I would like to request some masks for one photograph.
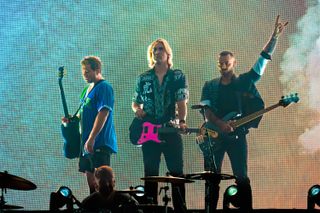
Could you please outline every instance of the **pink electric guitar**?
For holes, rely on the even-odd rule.
[[[152,141],[156,143],[161,143],[161,140],[158,138],[159,134],[168,133],[174,133],[179,132],[177,133],[182,133],[182,132],[179,128],[171,127],[163,127],[163,125],[159,124],[153,124],[150,122],[143,122],[142,127],[142,132],[140,137],[137,142],[137,145],[141,145],[149,141]],[[200,127],[202,128],[187,128],[186,131],[188,133],[194,133],[203,134],[207,131],[210,136],[214,138],[217,133],[217,132],[204,127]]]

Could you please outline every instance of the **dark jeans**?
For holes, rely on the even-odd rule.
[[[215,163],[216,167],[216,172],[221,173],[221,169],[225,153],[227,153],[230,160],[233,173],[236,177],[236,182],[238,187],[241,194],[241,202],[242,209],[252,209],[252,193],[251,188],[250,181],[247,175],[247,158],[248,154],[246,136],[241,134],[237,139],[233,140],[227,140],[223,141],[219,149],[213,151],[213,157],[210,153],[204,153],[204,166],[205,170],[215,171],[215,167],[213,163]],[[209,207],[211,213],[216,209],[219,196],[219,180],[210,180],[206,182],[206,199],[210,200],[210,205]]]
[[[183,146],[182,139],[180,135],[175,133],[174,134],[170,133],[162,136],[161,138],[163,142],[159,144],[152,141],[147,142],[143,144],[142,149],[143,153],[144,169],[145,176],[159,176],[159,169],[161,158],[161,154],[163,153],[169,173],[173,176],[183,176]],[[181,209],[181,205],[185,205],[185,184],[172,184],[172,191],[173,205],[175,209],[175,213],[180,211],[177,209]],[[146,197],[152,198],[152,203],[157,204],[158,202],[157,198],[158,194],[158,182],[149,182],[145,181],[145,193]]]

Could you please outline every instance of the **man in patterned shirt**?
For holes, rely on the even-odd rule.
[[[136,117],[145,120],[152,121],[158,124],[167,124],[171,121],[176,121],[182,131],[186,130],[187,103],[189,95],[187,80],[181,70],[172,69],[172,52],[171,48],[166,40],[160,38],[150,44],[148,51],[148,58],[150,70],[143,73],[138,77],[132,104],[132,108]],[[157,143],[152,140],[142,144],[142,148],[144,165],[144,170],[145,176],[158,176],[161,154],[163,153],[165,158],[167,167],[171,176],[179,176],[183,175],[183,147],[181,135],[177,133],[169,133],[161,135],[161,143]],[[185,188],[184,184],[172,184],[173,204],[176,212],[183,211],[179,200],[185,202]],[[157,204],[158,184],[145,181],[145,191],[147,199],[152,199],[153,203]]]

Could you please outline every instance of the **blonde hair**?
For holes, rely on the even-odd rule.
[[[158,39],[154,41],[149,45],[148,50],[148,64],[150,68],[153,68],[155,66],[155,62],[153,60],[153,51],[154,47],[160,43],[163,45],[165,50],[168,55],[168,64],[170,69],[173,65],[172,59],[173,57],[172,50],[169,44],[166,40],[162,38],[158,38]]]

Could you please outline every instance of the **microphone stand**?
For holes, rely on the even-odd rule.
[[[210,157],[210,171],[215,172],[213,173],[217,173],[217,167],[215,162],[214,149],[212,140],[206,127],[205,129],[205,135],[208,139],[208,143],[207,144],[209,149],[208,149]],[[205,112],[206,108],[204,107],[199,111],[203,118],[204,122],[206,122]]]
[[[167,186],[163,187],[161,187],[160,190],[159,195],[160,195],[163,188],[164,192],[164,195],[163,199],[165,208],[165,213],[169,212],[168,211],[168,202],[172,200],[171,199],[167,194],[168,189],[169,191],[169,187]]]
[[[219,198],[214,198],[214,194],[212,188],[215,187],[215,182],[219,181],[218,180],[214,175],[212,180],[209,179],[205,179],[205,213],[210,213],[215,211],[216,207],[217,206],[213,207],[210,205],[213,201],[214,200]],[[217,166],[215,161],[214,150],[214,145],[212,140],[206,127],[205,129],[205,137],[206,135],[208,141],[207,142],[206,147],[207,145],[208,149],[205,149],[210,153],[205,153],[208,154],[210,156],[209,161],[209,165],[210,171],[216,174],[217,174],[218,171]],[[205,124],[206,120],[205,113],[206,108],[205,106],[200,109],[200,113],[202,116]]]
[[[6,193],[6,189],[5,188],[1,188],[0,204],[0,213],[4,212],[3,209],[4,206],[6,202],[5,203],[4,197],[4,193]]]

